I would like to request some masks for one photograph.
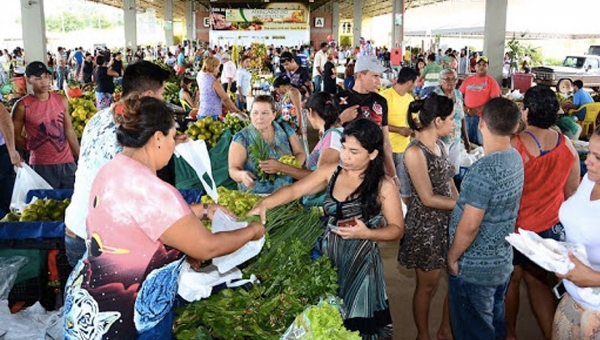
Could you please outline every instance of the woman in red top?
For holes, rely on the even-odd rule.
[[[547,87],[537,86],[530,89],[526,92],[523,103],[523,119],[526,123],[526,130],[512,137],[512,144],[520,152],[524,164],[525,176],[523,192],[515,228],[533,231],[545,238],[552,238],[559,241],[564,240],[564,230],[559,221],[558,212],[562,203],[577,190],[580,175],[579,158],[569,139],[563,135],[550,128],[556,122],[559,105],[554,92]],[[514,269],[506,296],[507,339],[515,339],[515,327],[519,304],[519,290],[521,279],[526,283],[530,303],[545,339],[551,339],[553,315],[557,305],[546,279],[547,272],[529,260],[515,249],[513,258]]]

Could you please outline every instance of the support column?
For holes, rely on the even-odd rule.
[[[339,38],[339,28],[340,14],[339,1],[338,3],[337,1],[332,3],[332,27],[334,39],[338,44],[340,43]]]
[[[173,26],[173,0],[165,0],[164,24],[165,40],[167,47],[174,45]]]
[[[196,39],[195,8],[195,2],[190,1],[186,3],[186,39],[190,41],[195,41]]]
[[[353,30],[353,48],[359,46],[359,41],[362,34],[362,11],[363,1],[361,0],[354,0],[354,7]]]
[[[29,0],[21,0],[22,31],[26,62],[39,61],[46,63],[46,37],[45,33],[46,29],[45,24],[45,20],[43,0],[37,0],[33,1]]]
[[[138,45],[137,42],[137,30],[136,13],[137,13],[135,0],[123,0],[124,19],[125,39],[125,44],[126,48],[131,48],[135,54]]]
[[[508,0],[486,0],[485,17],[484,42],[484,53],[489,59],[489,67],[488,74],[493,77],[501,84],[502,82],[502,73],[505,44],[505,36],[507,17],[507,4]]]
[[[400,48],[403,46],[404,28],[404,0],[392,0],[393,7],[392,14],[392,32],[390,48]]]

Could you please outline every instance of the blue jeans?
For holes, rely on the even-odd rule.
[[[455,340],[483,340],[506,339],[505,295],[510,278],[507,279],[505,283],[497,286],[488,286],[471,283],[458,276],[449,275],[448,294],[451,323],[453,335]]]
[[[0,145],[0,210],[8,213],[12,195],[16,174],[14,170],[14,167],[11,162],[9,153],[5,144]]]
[[[480,117],[474,116],[465,116],[465,120],[467,127],[467,131],[468,137],[470,142],[479,145],[483,145],[483,138],[481,132],[480,132],[478,127],[480,119]]]
[[[66,235],[64,239],[65,246],[67,259],[69,264],[73,267],[75,267],[78,261],[82,258],[85,253],[86,249],[86,245],[85,240],[77,236],[73,237]]]
[[[64,89],[66,90],[65,84],[68,80],[68,69],[66,68],[59,67],[57,71],[57,87],[60,89]]]
[[[322,85],[322,76],[320,75],[315,75],[317,76],[313,77],[313,81],[315,86],[314,87],[315,90],[313,91],[316,93],[321,91]]]
[[[247,106],[247,97],[245,96],[241,96],[238,94],[237,93],[236,99],[236,103],[235,103],[237,108],[245,112],[246,110],[247,112],[246,104]],[[243,102],[239,100],[241,99],[239,98],[243,98]]]

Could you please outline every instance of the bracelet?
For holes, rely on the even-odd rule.
[[[208,204],[204,204],[206,203],[202,204],[203,208],[203,216],[202,214],[201,220],[206,220],[208,217]]]

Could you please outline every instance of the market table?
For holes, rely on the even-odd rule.
[[[29,263],[21,269],[9,296],[9,303],[23,302],[28,305],[40,300],[46,309],[53,310],[58,299],[53,295],[54,289],[47,285],[50,272],[60,277],[61,288],[63,289],[72,267],[68,264],[64,246],[65,224],[62,220],[55,222],[0,222],[0,257],[24,256],[29,259]],[[63,190],[30,190],[26,197],[26,202],[30,203],[34,197],[43,198],[50,198],[60,200],[72,197],[73,189]],[[179,190],[188,204],[199,202],[203,194],[203,190],[192,189],[188,190]]]

